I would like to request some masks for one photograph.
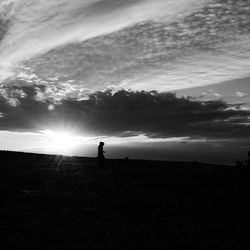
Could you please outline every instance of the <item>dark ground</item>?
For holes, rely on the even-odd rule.
[[[102,170],[98,169],[96,159],[86,158],[64,158],[64,174],[56,171],[58,160],[55,156],[1,152],[0,191],[1,195],[0,218],[0,250],[15,249],[108,249],[122,250],[139,249],[250,249],[249,224],[250,204],[249,200],[250,176],[247,169],[238,169],[234,167],[209,165],[198,163],[194,163],[123,160],[110,160],[106,162],[106,169]]]

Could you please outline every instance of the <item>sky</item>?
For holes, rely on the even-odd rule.
[[[131,158],[215,162],[232,164],[237,159],[245,159],[250,146],[250,0],[71,0],[0,0],[0,150],[9,150],[89,156],[96,156],[96,148],[99,141],[105,141],[106,158]]]

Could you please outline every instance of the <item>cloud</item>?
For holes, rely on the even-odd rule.
[[[235,97],[236,96],[240,98],[248,96],[248,94],[246,93],[244,93],[240,91],[236,91]]]
[[[159,93],[154,91],[148,92],[144,91],[136,92],[131,92],[123,90],[113,93],[110,91],[91,93],[88,98],[84,100],[65,99],[58,103],[53,104],[53,109],[49,108],[52,103],[47,100],[39,101],[36,97],[41,90],[39,87],[12,87],[10,91],[22,90],[25,94],[24,98],[17,94],[15,97],[18,101],[18,105],[14,106],[10,104],[7,99],[1,96],[0,103],[0,111],[3,115],[0,125],[0,130],[19,131],[31,131],[35,132],[47,129],[58,129],[62,127],[73,132],[96,136],[112,136],[127,137],[143,134],[151,138],[189,137],[192,138],[218,138],[222,139],[235,138],[249,138],[250,130],[249,122],[250,111],[242,109],[240,105],[236,106],[227,104],[222,101],[198,101],[187,98],[178,98],[172,93]]]
[[[221,98],[222,97],[221,94],[220,94],[216,92],[212,89],[209,89],[208,92],[203,92],[202,95],[205,96],[210,96],[218,98]]]
[[[33,53],[39,49],[39,55],[31,58],[25,62],[25,67],[16,68],[15,77],[23,73],[37,76],[42,81],[47,81],[51,83],[49,79],[57,79],[60,84],[70,81],[74,88],[81,85],[94,91],[103,90],[110,86],[138,90],[152,90],[152,86],[159,91],[170,91],[197,86],[204,86],[234,79],[245,77],[249,75],[249,52],[250,24],[249,19],[250,11],[249,7],[250,1],[240,0],[236,4],[229,0],[224,1],[218,0],[212,2],[208,1],[203,5],[198,4],[194,9],[193,1],[186,1],[176,2],[168,1],[118,1],[116,7],[112,6],[113,1],[105,1],[96,3],[94,10],[92,4],[85,8],[91,8],[91,18],[83,22],[84,17],[79,14],[79,20],[74,18],[69,23],[79,21],[79,25],[88,25],[93,22],[92,30],[105,30],[103,26],[113,27],[110,22],[119,23],[114,13],[119,12],[119,19],[128,21],[127,13],[132,13],[139,21],[143,9],[148,7],[150,2],[155,4],[155,8],[150,8],[151,12],[145,11],[147,18],[110,33],[100,34],[90,39],[82,40],[90,33],[82,34],[81,28],[77,35],[77,39],[67,31],[67,25],[63,25],[59,41],[63,43],[60,46],[54,42],[54,36],[58,38],[58,34],[52,31],[55,19],[51,24],[44,31],[39,29],[44,25],[34,25],[36,41],[34,49],[22,49],[25,44],[33,39],[28,30],[24,40],[15,42],[16,49],[12,50],[10,46],[15,40],[11,35],[11,28],[2,43],[2,51],[7,54],[3,58],[8,61],[12,56],[17,60],[19,51],[22,60],[26,57],[26,53]],[[99,23],[100,18],[108,18],[111,14],[110,21]],[[75,40],[66,42],[62,39],[64,35]],[[63,14],[68,15],[74,6],[74,4]],[[178,8],[173,11],[176,6],[183,4],[184,11]],[[50,43],[53,49],[49,51],[46,43]],[[98,8],[103,9],[103,13],[97,15]],[[161,8],[166,15],[160,15]],[[46,50],[41,50],[41,46],[46,46]],[[181,15],[177,15],[175,11],[180,11]],[[169,17],[168,22],[163,19]]]
[[[72,43],[79,43],[88,39],[115,32],[143,21],[150,20],[160,20],[166,22],[171,22],[184,17],[184,16],[202,6],[205,0],[188,0],[169,0],[165,1],[159,0],[152,1],[148,0],[126,0],[75,0],[71,1],[61,0],[53,1],[29,0],[25,1],[14,0],[10,1],[5,1],[0,4],[0,12],[6,22],[11,23],[7,28],[7,23],[2,23],[2,25],[7,32],[2,32],[1,36],[3,37],[0,47],[0,63],[5,64],[15,64],[21,61],[26,60],[60,46]]]

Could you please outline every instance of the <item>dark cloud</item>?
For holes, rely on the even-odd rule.
[[[145,134],[149,137],[156,138],[178,137],[187,136],[193,138],[247,138],[250,134],[250,128],[249,123],[250,111],[242,110],[240,106],[229,105],[220,100],[206,102],[194,100],[190,98],[177,98],[175,94],[171,93],[159,93],[154,91],[148,92],[144,91],[138,92],[131,92],[123,90],[113,93],[110,91],[92,93],[86,100],[79,101],[72,99],[61,100],[61,103],[53,104],[46,100],[39,100],[37,97],[44,89],[38,86],[34,87],[17,87],[11,87],[11,91],[17,92],[18,90],[25,94],[14,96],[18,101],[16,106],[12,105],[3,95],[0,99],[0,112],[3,116],[0,120],[0,130],[23,131],[36,131],[44,129],[58,128],[62,126],[81,132],[93,135],[128,136],[140,134]]]
[[[0,109],[2,113],[2,117],[0,121],[0,130],[19,131],[36,131],[40,127],[36,125],[38,124],[42,125],[43,121],[46,121],[49,113],[48,110],[49,101],[37,101],[38,93],[44,91],[44,87],[38,85],[30,87],[28,86],[23,87],[19,86],[5,87],[1,89],[0,96]]]

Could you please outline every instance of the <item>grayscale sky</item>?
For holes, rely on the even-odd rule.
[[[232,163],[238,158],[245,158],[250,145],[250,0],[70,0],[0,0],[0,149],[52,153],[59,153],[95,156],[97,143],[101,140],[106,142],[107,157],[125,157],[150,159],[191,160]]]

